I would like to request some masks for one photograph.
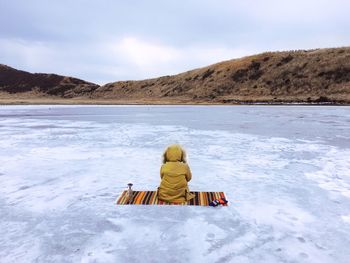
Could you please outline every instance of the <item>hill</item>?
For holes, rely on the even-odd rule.
[[[68,98],[81,99],[83,103],[138,103],[165,104],[188,103],[192,104],[209,103],[305,103],[350,103],[350,47],[340,48],[275,52],[268,52],[260,54],[222,62],[202,68],[193,70],[176,75],[138,81],[119,81],[100,86],[70,77],[64,77],[52,74],[33,74],[4,66],[0,66],[0,90],[9,94],[16,94],[37,91],[42,95],[64,99]]]
[[[41,97],[46,96],[67,98],[80,97],[86,97],[99,87],[98,85],[81,80],[76,78],[57,75],[55,74],[31,73],[24,71],[18,70],[2,64],[0,64],[0,91],[9,95],[16,95],[20,94],[27,96]]]
[[[324,49],[305,51],[269,52],[223,62],[206,67],[186,72],[181,74],[140,81],[126,81],[107,84],[97,89],[93,96],[97,97],[120,98],[132,100],[156,100],[190,102],[209,102],[224,103],[247,102],[325,102],[350,103],[350,47],[346,48]]]

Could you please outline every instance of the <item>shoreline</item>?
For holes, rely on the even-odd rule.
[[[255,102],[249,102],[245,101],[232,103],[214,102],[202,102],[168,101],[164,102],[150,101],[145,100],[143,101],[120,101],[98,100],[62,100],[58,99],[48,100],[9,100],[0,100],[0,106],[38,105],[80,105],[112,106],[141,106],[145,105],[150,106],[250,106],[248,105],[255,106],[350,106],[350,103],[321,102]]]
[[[157,105],[162,106],[175,105],[210,106],[234,106],[251,105],[274,106],[350,106],[350,102],[346,99],[342,100],[321,100],[317,99],[311,100],[307,100],[303,98],[294,98],[290,97],[277,99],[263,98],[226,98],[214,99],[211,101],[207,99],[190,99],[185,97],[163,98],[102,98],[91,98],[82,96],[70,98],[65,98],[53,96],[47,96],[40,94],[31,94],[11,95],[7,93],[0,93],[0,105],[116,105]]]

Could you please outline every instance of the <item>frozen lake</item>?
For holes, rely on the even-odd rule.
[[[326,106],[79,106],[0,106],[0,262],[258,262],[350,262],[350,108]],[[193,178],[189,185],[191,190],[206,191],[224,191],[230,202],[229,207],[117,206],[113,203],[128,182],[133,182],[135,190],[154,190],[160,183],[159,173],[162,151],[171,143],[180,143],[187,151]]]

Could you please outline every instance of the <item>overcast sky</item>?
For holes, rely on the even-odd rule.
[[[291,1],[275,0],[146,0],[20,0],[0,0],[0,63],[31,72],[54,73],[78,77],[88,81],[103,84],[119,80],[141,79],[173,74],[225,60],[267,51],[329,47],[350,46],[350,0],[295,0]]]

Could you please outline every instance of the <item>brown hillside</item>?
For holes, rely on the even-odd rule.
[[[107,84],[97,89],[92,97],[97,98],[120,99],[132,101],[156,101],[201,103],[199,102],[218,103],[255,102],[321,102],[350,103],[350,47],[342,48],[324,49],[305,51],[271,52],[261,54],[223,62],[203,68],[190,71],[173,76],[168,76],[140,81],[124,81]]]
[[[44,95],[57,96],[66,98],[70,98],[78,96],[89,96],[93,91],[99,87],[98,85],[81,80],[76,78],[61,76],[54,74],[31,73],[19,70],[0,64],[0,91],[12,94],[25,93],[32,93]]]
[[[113,104],[136,103],[142,104],[211,103],[248,103],[261,102],[265,103],[296,102],[307,103],[311,102],[330,103],[350,103],[350,47],[323,49],[303,51],[270,52],[222,62],[206,67],[171,76],[167,76],[139,81],[123,81],[111,83],[101,86],[71,77],[66,77],[53,74],[34,74],[14,69],[0,64],[0,103],[40,103],[41,98],[47,103],[75,103],[109,103]]]

